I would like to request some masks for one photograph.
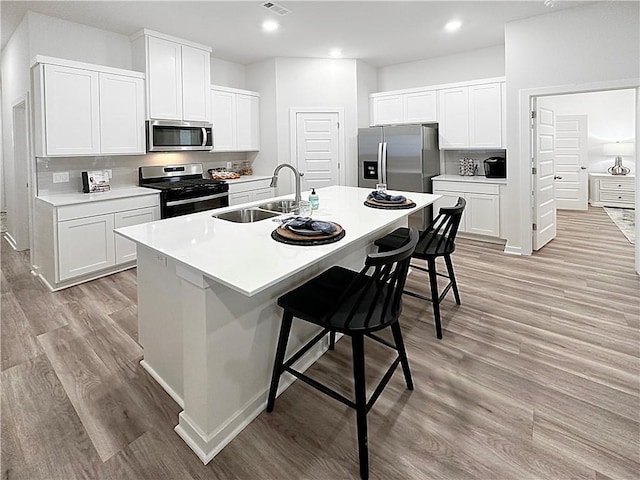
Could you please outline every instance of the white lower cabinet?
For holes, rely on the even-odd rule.
[[[270,176],[269,178],[259,180],[233,183],[229,181],[229,205],[232,206],[256,201],[269,199],[275,197],[275,188],[269,187],[271,180]]]
[[[36,206],[34,256],[36,260],[35,270],[44,281],[54,290],[89,280],[136,265],[136,247],[134,243],[116,234],[113,229],[149,222],[160,218],[159,194],[152,194],[97,201],[57,205],[37,200]]]
[[[459,228],[459,232],[495,237],[500,237],[500,199],[499,184],[446,181],[433,180],[433,193],[443,196],[434,203],[433,211],[436,216],[441,207],[455,206],[460,196],[466,200],[466,205]]]

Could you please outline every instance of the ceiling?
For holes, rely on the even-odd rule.
[[[280,16],[263,7],[261,1],[51,1],[1,1],[1,15],[2,49],[28,10],[129,36],[142,28],[147,28],[213,47],[213,57],[241,64],[249,64],[273,57],[298,57],[327,58],[332,48],[341,48],[344,58],[359,59],[378,67],[451,54],[504,44],[504,23],[544,14],[593,2],[554,0],[554,8],[546,7],[542,0],[468,1],[277,1],[291,13]],[[261,25],[265,19],[275,19],[281,26],[275,33],[262,32]],[[455,18],[464,23],[458,32],[448,34],[443,26]]]

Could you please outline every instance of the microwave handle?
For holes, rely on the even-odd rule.
[[[208,137],[207,132],[205,127],[202,127],[203,140],[202,147],[205,147],[207,143]]]

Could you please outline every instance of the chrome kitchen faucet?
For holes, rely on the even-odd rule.
[[[299,173],[297,169],[293,166],[286,163],[284,163],[277,166],[274,171],[271,182],[270,187],[277,187],[279,171],[283,168],[286,167],[290,168],[294,173],[296,182],[295,185],[295,201],[298,205],[301,200],[301,178],[305,173]]]

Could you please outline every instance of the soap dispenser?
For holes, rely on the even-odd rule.
[[[319,207],[319,198],[313,187],[308,199],[311,205],[313,210],[317,210]]]

